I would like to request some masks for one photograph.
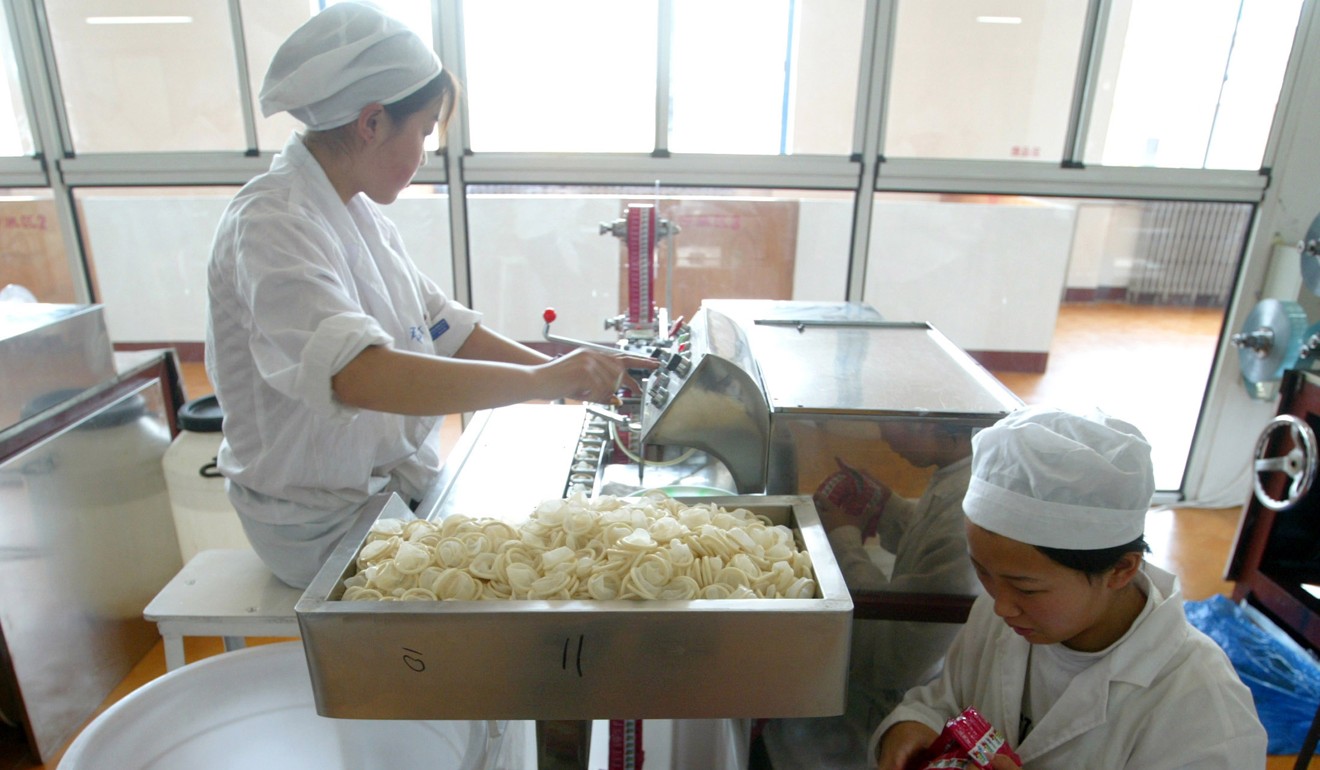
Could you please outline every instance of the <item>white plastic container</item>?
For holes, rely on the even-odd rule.
[[[256,646],[211,657],[163,675],[126,696],[96,718],[72,743],[58,766],[59,770],[209,770],[256,767],[278,767],[284,770],[395,770],[399,768],[441,768],[456,770],[519,770],[528,764],[526,748],[531,722],[347,720],[317,716],[301,642],[288,642]]]
[[[201,550],[217,548],[251,548],[246,536],[225,491],[225,481],[215,468],[215,461],[223,435],[221,431],[222,413],[213,395],[187,402],[178,412],[181,431],[164,454],[163,465],[181,556],[185,563]]]

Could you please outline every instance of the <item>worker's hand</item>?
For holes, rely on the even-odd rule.
[[[915,721],[907,721],[894,724],[883,735],[877,750],[877,770],[907,770],[914,759],[938,737],[938,733],[925,725]]]
[[[607,404],[616,402],[616,391],[626,388],[639,395],[642,389],[639,383],[628,373],[628,369],[655,369],[660,363],[654,359],[627,355],[613,355],[582,348],[537,367],[546,384],[543,394],[547,399],[566,398]]]
[[[823,525],[827,531],[846,525],[856,526],[861,530],[863,539],[875,535],[879,519],[892,493],[886,485],[836,457],[839,471],[826,478],[812,496]]]
[[[992,757],[991,766],[994,770],[1020,770],[1021,766],[1019,765],[1006,755],[1002,754],[998,754]]]

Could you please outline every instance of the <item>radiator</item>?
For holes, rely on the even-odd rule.
[[[1133,304],[1227,306],[1241,256],[1252,209],[1250,205],[1207,202],[1148,202],[1142,205],[1141,227],[1127,293],[1128,301]]]

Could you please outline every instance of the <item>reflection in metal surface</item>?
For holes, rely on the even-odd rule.
[[[0,624],[22,698],[26,727],[39,755],[46,760],[60,748],[158,638],[153,626],[142,619],[142,609],[181,565],[161,463],[170,439],[160,384],[156,383],[132,391],[69,428],[0,464]]]

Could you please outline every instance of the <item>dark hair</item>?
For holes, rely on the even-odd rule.
[[[1065,567],[1085,573],[1089,579],[1099,577],[1117,565],[1120,559],[1128,553],[1149,553],[1150,549],[1143,535],[1126,544],[1107,548],[1088,550],[1064,549],[1034,546],[1041,552],[1053,561]]]
[[[440,119],[440,127],[446,127],[452,117],[460,91],[458,82],[447,69],[443,70],[424,85],[404,98],[382,106],[392,121],[397,123],[405,120],[415,113],[427,107],[436,97],[443,97]]]

